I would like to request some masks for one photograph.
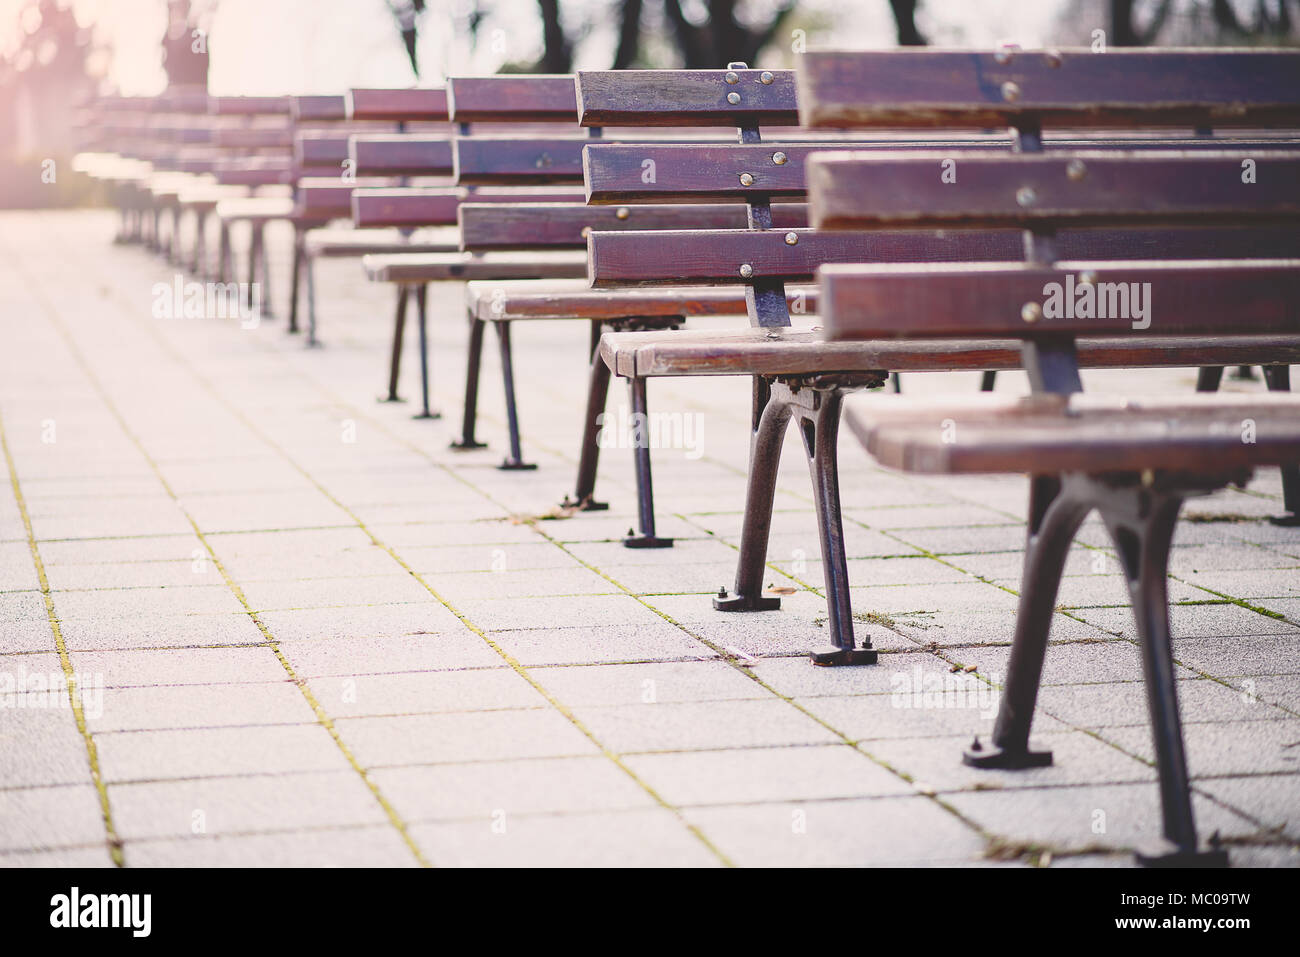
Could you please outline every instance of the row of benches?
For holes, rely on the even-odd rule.
[[[1281,466],[1288,522],[1300,508],[1300,407],[1291,396],[1165,396],[1120,402],[1082,394],[1079,367],[1202,366],[1200,390],[1213,392],[1223,365],[1263,365],[1270,390],[1289,393],[1289,366],[1300,357],[1300,151],[1300,54],[1262,51],[1002,52],[808,53],[797,70],[619,71],[564,77],[454,77],[443,91],[353,91],[335,122],[454,123],[456,129],[295,131],[295,283],[314,255],[364,253],[366,274],[399,289],[388,397],[395,398],[407,302],[418,309],[424,414],[429,410],[425,288],[430,281],[466,281],[470,331],[460,448],[478,448],[475,411],[485,325],[493,324],[501,352],[509,425],[508,469],[523,469],[509,328],[514,321],[576,319],[591,323],[591,378],[572,508],[594,509],[599,426],[612,373],[628,380],[633,414],[647,412],[649,377],[741,374],[753,377],[751,459],[737,580],[713,602],[722,611],[774,610],[780,598],[761,593],[778,460],[789,423],[796,421],[811,471],[826,579],[831,647],[812,655],[818,665],[872,664],[877,652],[854,635],[840,513],[836,450],[844,395],[885,384],[900,371],[1026,369],[1031,396],[980,395],[955,404],[904,396],[848,423],[882,464],[923,472],[1024,472],[1031,475],[1030,518],[1016,639],[993,744],[965,755],[977,767],[1030,767],[1051,761],[1028,746],[1029,727],[1064,557],[1082,519],[1098,510],[1115,541],[1134,602],[1150,703],[1169,849],[1146,858],[1150,863],[1222,863],[1223,851],[1198,847],[1182,750],[1165,593],[1167,555],[1182,500],[1247,479],[1253,467]],[[634,449],[640,524],[628,547],[670,547],[655,529],[649,447]],[[340,213],[346,197],[354,231],[314,243],[308,208]],[[397,248],[374,232],[452,225],[456,237]],[[310,181],[308,155],[341,164],[356,182]],[[681,329],[688,319],[745,315],[746,328]],[[446,178],[417,185],[363,179],[427,174]]]

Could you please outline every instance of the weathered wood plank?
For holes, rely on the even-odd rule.
[[[971,127],[983,128],[1014,125],[1018,120],[1084,127],[1181,125],[1188,126],[1297,125],[1300,120],[1300,52],[1257,50],[1111,50],[1103,54],[1084,50],[1050,51],[818,51],[803,55],[797,79],[801,119],[806,126]]]
[[[348,115],[354,119],[379,120],[398,122],[427,121],[432,122],[445,122],[449,119],[446,89],[438,88],[410,89],[353,89],[347,95]]]
[[[1048,268],[1026,264],[826,265],[821,270],[823,316],[829,339],[868,339],[897,337],[1092,336],[1138,331],[1154,336],[1226,333],[1300,333],[1300,260],[1206,260],[1175,263],[1062,262]]]
[[[573,75],[504,75],[481,77],[451,77],[447,85],[449,114],[452,121],[457,123],[506,121],[511,122],[572,122],[578,117]]]
[[[796,126],[798,121],[793,71],[721,70],[661,70],[582,71],[577,74],[578,119],[583,126],[672,126],[687,127]]]

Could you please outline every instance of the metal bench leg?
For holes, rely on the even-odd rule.
[[[643,377],[633,377],[628,379],[635,439],[634,458],[637,492],[639,534],[629,529],[629,534],[623,541],[624,546],[630,548],[658,548],[673,547],[673,538],[659,538],[656,534],[652,478],[649,417],[647,390],[647,380]]]
[[[269,259],[265,241],[264,224],[257,223],[252,225],[252,232],[249,251],[248,274],[248,294],[250,307],[253,299],[253,288],[256,282],[261,284],[259,301],[261,306],[261,319],[273,318],[269,276]]]
[[[1100,510],[1117,549],[1128,585],[1137,627],[1161,795],[1163,832],[1167,845],[1152,851],[1138,853],[1137,859],[1143,866],[1227,866],[1227,851],[1214,845],[1204,850],[1198,846],[1178,703],[1168,612],[1167,591],[1167,568],[1170,548],[1183,498],[1179,493],[1127,488],[1117,489],[1104,497]]]
[[[985,392],[993,392],[995,388],[997,374],[996,370],[989,370],[982,373],[980,391]]]
[[[1281,467],[1281,474],[1283,493],[1283,508],[1290,514],[1269,519],[1273,524],[1281,526],[1300,526],[1300,467],[1290,465]],[[1290,375],[1290,367],[1286,365],[1263,366],[1265,379],[1269,391],[1289,392],[1291,388]]]
[[[207,213],[201,209],[196,209],[195,214],[195,227],[196,231],[191,266],[191,271],[198,279],[207,279],[206,231]]]
[[[837,459],[838,429],[844,392],[838,388],[812,391],[811,407],[799,408],[797,425],[803,440],[811,474],[824,570],[832,648],[814,650],[811,656],[813,664],[822,666],[869,665],[877,663],[877,653],[866,638],[859,648],[855,641],[842,521]]]
[[[498,468],[505,470],[536,470],[536,464],[524,462],[522,456],[513,373],[510,322],[503,320],[493,322],[498,340],[508,424],[510,453]]]
[[[1198,371],[1196,390],[1198,392],[1213,393],[1219,391],[1224,372],[1224,367],[1201,367]]]
[[[1092,507],[1085,501],[1062,496],[1060,479],[1050,476],[1036,476],[1031,479],[1028,532],[1024,556],[1015,633],[991,747],[982,746],[978,741],[963,755],[964,763],[972,767],[1016,770],[1051,765],[1052,752],[1029,749],[1029,735],[1060,581],[1073,537]]]
[[[315,261],[314,257],[304,255],[304,263],[303,263],[307,302],[308,324],[308,333],[305,345],[309,348],[319,347],[320,342],[317,336],[317,319],[315,274],[314,267]]]
[[[441,419],[441,413],[432,411],[429,404],[430,378],[427,335],[427,285],[421,283],[415,287],[415,295],[421,365],[422,410],[412,418],[419,419]]]
[[[487,444],[477,441],[475,437],[479,381],[485,322],[470,314],[470,340],[467,358],[466,380],[461,439],[451,441],[451,448],[461,451],[485,448]]]
[[[601,511],[609,509],[608,503],[594,500],[594,490],[597,474],[605,409],[607,401],[611,370],[602,357],[594,349],[591,355],[591,368],[580,456],[574,495],[571,499],[566,496],[562,503],[562,507],[573,507],[587,511]]]
[[[232,250],[229,223],[221,219],[220,226],[217,277],[217,282],[226,283],[232,271]]]
[[[1234,379],[1246,381],[1254,381],[1256,377],[1253,370],[1253,366],[1249,365],[1240,365],[1235,368],[1231,376]]]
[[[387,395],[380,398],[380,402],[405,402],[398,394],[398,388],[407,312],[410,290],[406,284],[398,284],[397,295],[390,359],[390,368]]]
[[[292,257],[289,313],[287,333],[296,334],[300,331],[298,322],[300,291],[300,279],[305,243],[305,231],[294,223],[293,258]]]
[[[713,600],[713,607],[720,611],[755,611],[780,609],[780,598],[761,595],[769,540],[774,497],[781,454],[792,410],[788,400],[789,390],[784,385],[774,384],[779,397],[773,401],[774,383],[756,376],[754,380],[753,409],[751,419],[751,443],[744,516],[734,589],[735,595],[727,595],[724,587]]]

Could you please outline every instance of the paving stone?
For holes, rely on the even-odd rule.
[[[1279,635],[1249,634],[1242,637],[1221,637],[1211,636],[1174,640],[1174,656],[1187,667],[1196,669],[1215,676],[1289,674],[1300,674],[1300,634],[1288,633]]]
[[[447,764],[377,769],[370,776],[403,818],[409,822],[441,820],[489,820],[498,810],[510,816],[560,812],[590,812],[655,806],[655,799],[625,771],[603,756],[595,756]]]
[[[321,676],[348,677],[356,675],[381,674],[448,669],[499,667],[503,660],[481,637],[463,629],[459,633],[441,634],[419,634],[371,637],[333,638],[317,641],[295,641],[284,644],[280,649],[299,678],[313,678]]]
[[[5,708],[0,713],[0,779],[6,787],[16,788],[89,783],[90,772],[85,744],[78,730],[66,693],[61,689],[43,696],[27,695],[17,707],[18,699],[5,697]],[[59,675],[56,658],[49,674]],[[27,666],[30,673],[38,667],[34,662]]]
[[[1096,728],[1138,725],[1146,727],[1149,723],[1145,686],[1142,681],[1069,685],[1044,686],[1038,697],[1039,707],[1062,720],[1078,726]],[[1183,723],[1282,719],[1290,716],[1284,711],[1272,706],[1261,696],[1256,696],[1207,679],[1179,681],[1177,690]]]
[[[741,749],[627,756],[625,763],[664,799],[677,806],[813,800],[823,798],[850,798],[914,793],[910,785],[845,744],[819,746]]]
[[[597,747],[569,720],[554,710],[540,708],[391,717],[343,718],[335,723],[339,732],[363,766],[370,767],[476,760],[495,761],[524,758],[581,756],[595,752]]]
[[[87,707],[87,722],[90,732],[153,730],[253,725],[311,724],[316,721],[315,714],[299,689],[289,681],[276,683],[254,684],[179,685],[113,688],[104,689],[98,715],[92,715]]]
[[[109,790],[117,833],[124,840],[167,837],[180,838],[388,823],[387,815],[359,774],[351,770],[237,777],[215,777],[183,781],[157,781],[113,785]]]
[[[687,809],[683,814],[698,827],[734,862],[742,866],[768,867],[909,866],[944,865],[977,860],[983,852],[984,840],[955,816],[928,799],[895,797],[866,800],[814,801]]]
[[[440,603],[430,600],[417,603],[411,602],[395,605],[353,605],[345,607],[318,609],[300,609],[262,612],[257,615],[277,642],[294,643],[305,641],[354,638],[395,637],[456,633],[464,631],[465,627],[453,612]]]
[[[571,815],[485,817],[478,822],[421,824],[411,828],[413,835],[439,865],[454,867],[479,866],[502,867],[534,866],[589,867],[719,866],[721,862],[674,814],[660,808]]]
[[[839,740],[836,735],[787,703],[771,700],[732,700],[728,701],[646,703],[619,706],[574,708],[573,713],[608,749],[621,753],[688,750],[832,743]]]
[[[1276,830],[1293,841],[1300,839],[1300,777],[1295,774],[1268,774],[1228,778],[1207,779],[1197,782],[1197,790],[1206,793],[1236,810],[1261,822],[1265,827]]]
[[[330,715],[336,718],[463,711],[485,711],[516,708],[545,707],[546,699],[525,679],[502,663],[500,667],[480,670],[430,671],[401,674],[315,678],[309,684],[317,699]]]
[[[1234,775],[1271,772],[1300,773],[1300,720],[1287,720],[1189,724],[1183,727],[1188,766],[1192,777]],[[1150,733],[1146,728],[1123,727],[1106,729],[1103,736],[1131,753],[1150,761],[1155,760]]]
[[[407,603],[428,603],[431,598],[430,592],[411,575],[402,573],[359,577],[323,578],[295,581],[250,582],[241,586],[248,605],[259,613],[278,610],[335,608],[362,605],[395,605]]]
[[[185,839],[136,841],[127,844],[125,850],[128,866],[145,867],[386,867],[416,867],[418,861],[393,827],[383,826],[252,835],[190,837]]]
[[[248,774],[264,774],[347,769],[349,765],[325,728],[319,725],[286,726],[220,728],[102,733],[95,736],[103,778],[109,783]]]
[[[179,615],[139,617],[99,618],[62,618],[61,629],[67,648],[72,652],[110,651],[134,649],[248,645],[265,643],[266,639],[255,623],[244,611],[234,614]]]
[[[647,625],[523,629],[491,632],[490,637],[501,649],[525,666],[688,659],[693,660],[712,659],[718,657],[709,647],[666,621],[658,619]]]
[[[0,789],[0,851],[7,851],[56,848],[65,845],[88,844],[105,839],[106,833],[98,794],[94,787],[86,784],[54,787]]]
[[[0,853],[0,868],[111,868],[115,866],[106,843],[98,847],[70,847],[51,850],[21,851]]]
[[[745,699],[770,699],[769,693],[741,670],[721,661],[647,662],[637,664],[536,668],[530,674],[561,701],[571,707],[636,705],[654,702],[667,703]]]
[[[106,688],[163,685],[217,685],[247,682],[285,682],[288,676],[272,651],[265,647],[251,648],[194,648],[78,653],[72,661],[76,670],[100,680]]]

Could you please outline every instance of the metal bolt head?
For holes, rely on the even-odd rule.
[[[1012,60],[1012,50],[1008,48],[1003,48],[996,51],[994,55],[995,61],[1001,65],[1006,65]]]
[[[784,239],[785,244],[792,246],[797,245],[799,238],[797,233],[792,231],[785,234]]]
[[[751,278],[753,275],[753,268],[751,264],[745,263],[740,266],[739,273],[742,278]]]
[[[1059,68],[1062,64],[1063,60],[1062,55],[1059,50],[1051,49],[1044,54],[1045,61],[1050,68]]]
[[[777,151],[772,156],[772,161],[776,166],[784,165],[787,161],[787,155],[781,151]]]
[[[1025,303],[1021,309],[1021,317],[1024,322],[1031,324],[1038,322],[1042,316],[1042,306],[1037,302],[1030,301]]]
[[[1076,158],[1069,161],[1066,168],[1067,177],[1072,181],[1081,181],[1086,176],[1087,170],[1086,164],[1081,160]]]
[[[1018,189],[1016,193],[1016,202],[1022,207],[1028,207],[1033,205],[1037,199],[1036,191],[1031,186],[1023,186]]]
[[[763,85],[771,85],[774,80],[774,76],[770,71],[765,71],[760,74],[759,80]]]
[[[1078,285],[1094,285],[1097,277],[1095,272],[1091,270],[1086,270],[1079,273],[1077,281]]]
[[[729,104],[736,105],[741,102],[741,98],[738,92],[733,91],[728,93],[726,99]]]
[[[1001,91],[1004,101],[1009,102],[1014,102],[1019,99],[1021,92],[1019,85],[1013,81],[1005,81],[1001,87]]]
[[[626,207],[619,207],[615,214],[617,219],[622,220],[628,219],[630,215],[630,210]]]
[[[583,226],[580,232],[581,237],[585,239],[591,235],[592,231],[591,226]]]
[[[729,71],[725,75],[725,79],[726,83],[733,85],[738,83],[739,77],[737,73]]]
[[[752,186],[754,182],[754,177],[748,172],[740,173],[739,180],[742,186]]]

